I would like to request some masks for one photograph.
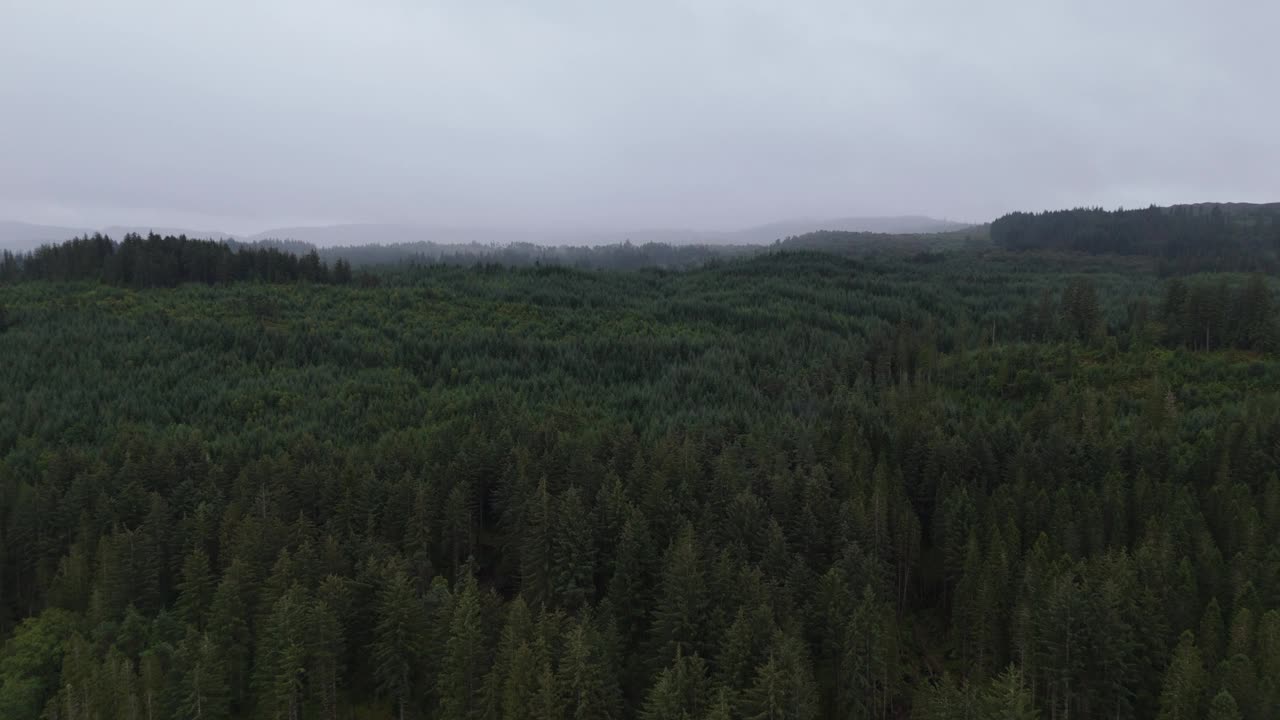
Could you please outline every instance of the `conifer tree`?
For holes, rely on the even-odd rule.
[[[1029,688],[1021,674],[1015,667],[1010,666],[993,680],[982,692],[980,701],[982,718],[998,718],[1002,720],[1036,720],[1040,717]]]
[[[378,594],[373,644],[370,653],[379,692],[390,699],[396,708],[396,715],[399,720],[406,720],[410,715],[410,707],[414,699],[414,690],[424,650],[423,608],[408,576],[402,571],[395,571],[384,583]]]
[[[180,716],[197,720],[219,720],[230,717],[230,694],[225,671],[215,643],[207,634],[198,632],[194,627],[189,627],[186,637],[178,648],[175,663],[179,679],[177,701],[177,708]]]
[[[1201,705],[1206,684],[1205,671],[1201,654],[1197,647],[1194,635],[1189,631],[1185,631],[1174,651],[1164,677],[1159,704],[1159,720],[1189,720],[1201,717]]]
[[[203,628],[203,623],[213,597],[215,586],[215,579],[211,571],[207,555],[200,549],[196,549],[187,555],[183,561],[177,606],[178,615],[184,622]]]
[[[461,720],[469,720],[479,717],[482,704],[481,690],[483,677],[487,667],[485,640],[483,632],[479,591],[475,578],[468,575],[453,604],[445,657],[436,692],[440,698],[440,717]]]
[[[754,683],[742,696],[741,715],[749,720],[811,720],[817,717],[820,710],[818,702],[817,691],[801,644],[793,638],[779,636],[765,663],[757,669]]]
[[[291,720],[297,720],[303,716],[308,666],[310,662],[310,651],[315,629],[311,617],[311,601],[302,585],[295,585],[279,598],[260,631],[261,640],[256,653],[255,684],[259,700],[274,710],[275,716]]]
[[[586,720],[598,718],[604,720],[621,717],[621,699],[616,670],[608,661],[608,653],[589,616],[573,625],[565,639],[565,647],[558,666],[556,679],[567,715],[571,720]]]
[[[1243,720],[1243,717],[1233,696],[1228,691],[1224,690],[1218,693],[1210,703],[1207,716],[1207,720]]]
[[[709,692],[706,663],[696,655],[689,657],[678,654],[672,666],[660,672],[644,703],[640,713],[641,720],[678,720],[701,717],[709,706],[711,698]]]
[[[553,541],[554,594],[562,605],[569,609],[576,609],[592,600],[595,590],[594,584],[595,566],[593,529],[590,523],[590,516],[579,489],[572,487],[564,491],[557,504],[555,530]]]
[[[672,663],[677,654],[695,654],[701,650],[701,629],[707,602],[705,581],[692,527],[686,525],[669,548],[664,559],[664,568],[656,606],[653,612],[651,639],[653,650],[651,661],[661,667]]]
[[[330,605],[323,600],[316,599],[309,609],[308,618],[309,636],[308,659],[306,671],[309,702],[314,717],[337,720],[339,716],[339,689],[343,685],[345,640],[340,620]]]

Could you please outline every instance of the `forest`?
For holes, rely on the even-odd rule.
[[[902,246],[826,234],[664,269],[622,254],[626,268],[567,263],[425,262],[373,267],[270,248],[155,237],[87,238],[0,260],[0,719],[589,720],[1108,718],[1263,720],[1280,716],[1280,319],[1275,278],[1247,271],[1268,267],[1263,230],[1220,212],[1205,217],[1241,239],[1231,250],[1182,252],[1171,244],[1096,246],[1135,217],[1163,224],[1170,217],[1069,211],[995,221],[990,239],[954,237]]]
[[[1146,209],[1109,211],[1098,208],[1083,208],[1035,213],[1016,212],[993,221],[990,227],[991,239],[1001,247],[1018,250],[1034,249],[1083,252],[1098,254],[1145,255],[1161,258],[1160,270],[1165,273],[1183,273],[1210,270],[1280,270],[1280,204],[1204,203],[1198,205],[1152,206]]]

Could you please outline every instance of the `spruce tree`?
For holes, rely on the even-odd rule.
[[[1243,720],[1243,717],[1233,696],[1228,691],[1224,690],[1218,693],[1211,702],[1206,716],[1207,720]]]
[[[452,720],[471,720],[480,716],[482,680],[488,664],[487,650],[483,631],[479,591],[475,578],[468,575],[452,606],[452,615],[441,674],[438,679],[437,695],[440,699],[440,717]]]
[[[395,705],[397,720],[405,720],[410,717],[410,707],[414,699],[414,690],[425,648],[423,608],[409,577],[402,571],[397,571],[385,580],[376,601],[376,621],[370,656],[379,691]]]
[[[1164,676],[1159,704],[1159,720],[1190,720],[1201,717],[1201,707],[1206,684],[1205,670],[1200,652],[1196,645],[1195,636],[1189,631],[1184,631],[1176,648]]]
[[[678,654],[697,654],[702,648],[701,631],[707,604],[707,590],[701,562],[692,527],[687,524],[669,548],[664,559],[664,567],[656,606],[653,612],[653,622],[651,634],[651,662],[659,667],[669,665]]]
[[[178,648],[175,663],[178,675],[177,698],[177,708],[179,716],[196,720],[219,720],[230,717],[230,692],[225,671],[216,645],[207,633],[201,633],[193,627],[189,627],[186,637]]]

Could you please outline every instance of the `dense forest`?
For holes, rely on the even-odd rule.
[[[1207,204],[1109,211],[1098,208],[1053,211],[1041,213],[1011,213],[991,223],[990,236],[998,246],[1015,250],[1037,249],[1093,253],[1145,255],[1162,258],[1161,268],[1166,272],[1184,272],[1209,269],[1228,270],[1280,270],[1280,204]]]
[[[196,718],[566,720],[1113,718],[1260,720],[1280,716],[1280,318],[1274,279],[1231,271],[1171,276],[1161,253],[1102,256],[1046,233],[1045,215],[993,223],[994,250],[956,242],[899,252],[820,253],[788,243],[681,271],[427,263],[374,272],[280,251],[167,238],[85,239],[0,263],[0,718]]]
[[[27,280],[78,281],[90,280],[139,288],[175,286],[184,283],[222,284],[246,281],[269,283],[311,282],[345,284],[353,280],[350,262],[339,258],[331,270],[314,249],[300,255],[272,245],[255,246],[153,234],[144,237],[129,233],[119,243],[100,234],[78,238],[59,244],[45,245],[29,253],[0,252],[0,283]]]
[[[162,236],[153,233],[145,237],[129,233],[119,243],[99,234],[41,247],[30,253],[0,252],[0,282],[24,280],[91,280],[135,287],[169,287],[188,282],[215,284],[246,281],[273,283],[306,282],[343,285],[354,280],[372,283],[371,276],[353,277],[352,268],[401,269],[433,265],[498,265],[512,267],[551,265],[589,269],[634,270],[645,268],[686,269],[721,260],[762,252],[760,246],[721,246],[624,243],[589,247],[546,247],[523,243],[503,246],[430,244],[424,243],[319,248],[300,242],[267,240],[251,243],[191,239],[184,236]]]

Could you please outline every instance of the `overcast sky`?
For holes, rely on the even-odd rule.
[[[1280,57],[1276,48],[1280,3],[1264,0],[947,0],[715,1],[255,0],[192,1],[0,0],[0,218],[72,225],[151,224],[246,232],[287,224],[390,222],[540,228],[735,228],[784,218],[915,214],[981,222],[1010,210],[1096,204],[1113,207],[1207,200],[1280,201]]]

